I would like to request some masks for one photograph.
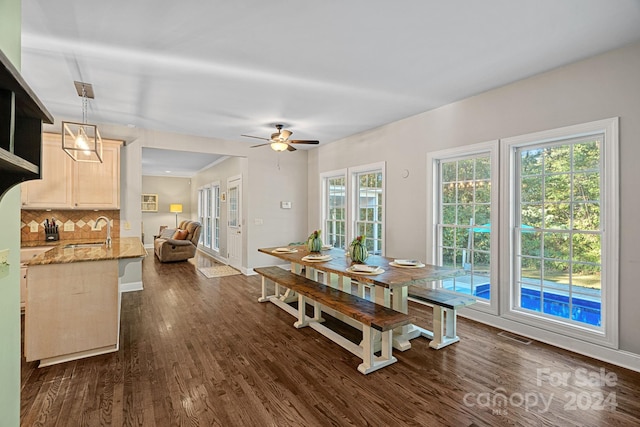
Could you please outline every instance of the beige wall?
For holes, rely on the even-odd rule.
[[[169,213],[169,204],[183,204],[183,212],[177,215],[178,225],[182,220],[192,219],[196,219],[197,213],[197,205],[194,213],[192,210],[191,197],[191,178],[173,177],[142,176],[142,193],[145,194],[149,193],[158,195],[158,212],[142,212],[142,221],[144,225],[145,246],[153,245],[153,236],[158,234],[159,228],[163,225],[171,228],[175,228],[176,222],[176,213]]]
[[[620,278],[620,349],[640,356],[640,336],[637,332],[640,316],[637,306],[640,296],[637,275],[640,256],[637,247],[640,236],[640,202],[636,185],[640,180],[640,168],[636,165],[640,154],[640,42],[630,46],[560,68],[409,118],[319,148],[309,153],[309,224],[319,224],[319,173],[344,167],[381,161],[387,161],[387,256],[403,256],[408,252],[424,259],[426,255],[426,153],[433,151],[618,116],[620,120],[620,187],[621,199]],[[410,176],[404,180],[401,175],[404,168],[409,170]]]

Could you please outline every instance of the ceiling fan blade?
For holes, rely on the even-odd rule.
[[[262,144],[256,145],[249,147],[252,148],[260,147],[272,144],[270,143],[266,143]]]
[[[270,141],[270,139],[261,137],[254,136],[248,135],[244,135],[244,134],[240,136],[246,137],[258,139],[269,141]]]
[[[290,145],[288,145],[287,150],[290,151],[296,151],[296,148]]]
[[[281,130],[280,133],[280,139],[283,140],[287,140],[290,136],[292,133],[291,131],[287,130]]]
[[[317,140],[290,140],[289,143],[302,144],[319,144],[319,141]]]

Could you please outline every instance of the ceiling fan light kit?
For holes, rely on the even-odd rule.
[[[320,142],[316,140],[291,140],[287,139],[294,133],[288,130],[283,130],[283,124],[276,124],[275,126],[278,132],[272,133],[270,138],[266,138],[249,135],[240,135],[242,136],[264,140],[269,142],[252,146],[251,148],[259,147],[267,145],[270,145],[273,150],[279,152],[287,150],[288,151],[296,151],[296,148],[291,144],[311,144],[316,145]]]
[[[289,147],[289,145],[287,143],[279,141],[275,141],[277,142],[273,142],[270,144],[271,148],[275,151],[280,152],[287,150]]]

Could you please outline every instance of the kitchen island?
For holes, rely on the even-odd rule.
[[[119,275],[119,260],[127,258],[137,258],[146,256],[146,252],[139,238],[129,238],[113,239],[111,248],[96,241],[72,241],[58,242],[53,248],[34,257],[28,262],[25,313],[25,327],[24,352],[27,361],[40,360],[40,367],[91,356],[117,351],[119,347],[120,295],[118,279]]]

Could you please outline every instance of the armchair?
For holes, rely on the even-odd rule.
[[[177,229],[165,229],[158,238],[154,240],[154,250],[155,254],[161,262],[184,261],[195,256],[201,230],[201,224],[195,221],[185,220],[180,223]],[[177,230],[183,230],[187,232],[185,239],[173,238]]]

